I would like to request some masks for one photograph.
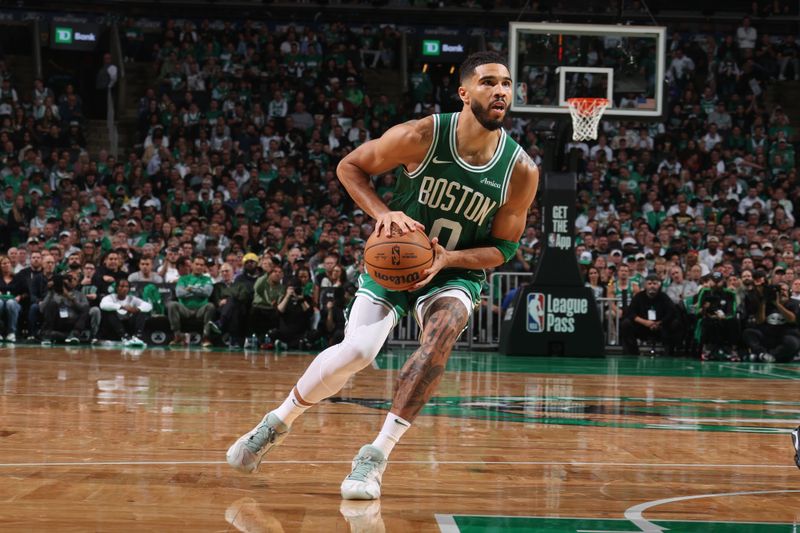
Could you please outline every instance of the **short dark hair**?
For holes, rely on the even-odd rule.
[[[474,53],[467,57],[461,65],[459,71],[459,79],[461,83],[472,75],[477,67],[486,64],[500,64],[504,66],[508,69],[508,63],[506,58],[496,52],[490,51],[483,51]]]

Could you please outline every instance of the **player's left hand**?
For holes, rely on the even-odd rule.
[[[438,243],[438,237],[434,237],[431,241],[434,254],[434,258],[432,266],[422,272],[423,276],[422,280],[412,287],[410,290],[415,291],[427,285],[435,276],[440,270],[447,267],[448,261],[448,251]]]

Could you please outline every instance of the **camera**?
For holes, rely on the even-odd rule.
[[[294,291],[292,299],[296,301],[303,299],[304,295],[303,293],[303,289],[302,285],[299,280],[293,280],[289,285]]]
[[[774,302],[778,300],[781,290],[779,285],[770,284],[765,286],[763,294],[765,301],[770,302]]]

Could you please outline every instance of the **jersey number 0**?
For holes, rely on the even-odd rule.
[[[443,245],[446,250],[454,250],[460,238],[462,230],[462,225],[458,222],[444,218],[438,218],[431,227],[429,235],[431,239],[439,237],[443,229],[449,230],[450,234],[446,244]]]

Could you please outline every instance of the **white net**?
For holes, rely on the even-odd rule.
[[[573,123],[573,140],[577,141],[584,140],[593,140],[597,138],[598,125],[601,117],[609,102],[604,98],[572,98],[567,100]]]

